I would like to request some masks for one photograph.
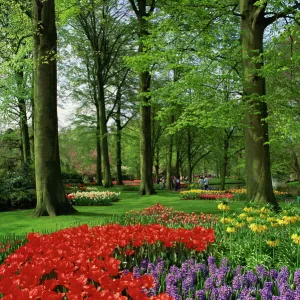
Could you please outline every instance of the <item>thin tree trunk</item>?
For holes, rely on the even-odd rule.
[[[96,163],[97,161],[96,170],[96,175],[97,185],[101,186],[103,185],[102,180],[102,172],[101,153],[101,149],[100,130],[100,123],[99,112],[99,108],[97,100],[97,98],[96,97],[95,102],[97,117],[96,136],[96,144],[97,154],[97,158]]]
[[[159,148],[157,145],[156,149],[156,153],[155,164],[155,171],[156,183],[159,183]]]
[[[190,184],[193,183],[192,173],[193,169],[192,166],[192,162],[191,145],[191,135],[189,127],[188,129],[188,133],[187,150],[187,154],[188,164],[187,168],[188,176],[188,180]]]
[[[263,101],[261,96],[265,96],[265,78],[259,75],[260,70],[263,65],[261,55],[263,52],[263,36],[266,25],[264,23],[264,7],[255,5],[256,1],[250,0],[240,0],[241,20],[241,39],[243,54],[243,68],[244,76],[243,87],[244,99],[249,102],[250,107],[246,112],[245,121],[246,125],[245,134],[246,172],[248,201],[258,201],[271,203],[277,210],[278,204],[273,192],[271,177],[269,141],[268,136],[268,124],[264,121],[267,117],[267,104]]]
[[[121,135],[122,131],[121,120],[121,98],[119,94],[117,96],[117,104],[116,123],[117,130],[116,137],[116,152],[117,172],[117,185],[123,185],[122,176],[122,168],[121,144],[121,140],[122,136]]]
[[[298,182],[300,183],[300,169],[297,155],[295,151],[293,151],[293,168],[296,174]]]
[[[32,128],[32,133],[30,137],[31,147],[31,157],[33,162],[35,158],[34,157],[34,100],[32,96],[31,102],[32,116],[31,114]],[[34,90],[33,88],[33,92],[34,94]]]
[[[99,109],[100,131],[101,158],[102,166],[103,186],[106,187],[111,187],[112,185],[112,181],[110,167],[108,147],[108,135],[106,119],[105,102],[104,85],[103,81],[101,68],[100,59],[98,59],[97,62],[97,77],[98,81],[99,103],[98,102]]]
[[[226,136],[224,140],[223,157],[222,168],[221,173],[220,190],[225,190],[225,180],[227,172],[228,158],[229,141],[227,137]]]
[[[19,115],[20,121],[21,138],[22,142],[23,152],[22,150],[23,157],[23,161],[25,164],[29,164],[31,159],[29,133],[27,121],[26,106],[25,100],[21,97],[19,97],[18,100]],[[21,71],[17,73],[18,79],[18,85],[21,93],[23,93],[24,85],[24,73]]]
[[[61,175],[58,136],[57,99],[57,73],[56,62],[57,38],[55,22],[55,15],[54,0],[43,1],[37,0],[33,2],[34,14],[34,43],[36,58],[35,56],[36,72],[34,77],[35,93],[34,97],[35,101],[35,122],[34,126],[35,130],[35,171],[36,181],[37,203],[35,215],[40,216],[46,215],[53,216],[70,213],[76,211],[67,200],[62,182]]]
[[[166,182],[166,186],[167,190],[172,190],[172,160],[173,148],[173,144],[174,136],[171,134],[170,133],[169,140],[168,150],[167,163],[167,171]],[[171,115],[170,120],[171,125],[173,122],[174,124],[174,115]]]
[[[152,168],[153,164],[152,160],[153,154],[152,156],[151,118],[151,106],[148,104],[150,99],[144,95],[141,96],[140,117],[140,171],[141,175],[140,194],[143,195],[150,195],[156,193],[153,187],[152,174]],[[150,87],[150,75],[148,71],[140,73],[140,93],[148,92]]]

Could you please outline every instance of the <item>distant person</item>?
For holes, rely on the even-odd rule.
[[[203,188],[204,184],[204,178],[201,176],[198,182],[200,188]]]
[[[161,181],[162,181],[162,184],[164,190],[166,187],[166,179],[163,177]]]
[[[204,185],[204,189],[207,190],[208,190],[208,178],[205,176],[203,180]]]

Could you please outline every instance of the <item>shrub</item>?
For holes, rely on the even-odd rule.
[[[14,191],[10,196],[11,200],[11,204],[12,208],[19,209],[25,209],[34,208],[36,204],[37,199],[36,198],[36,192],[34,189],[30,189],[26,191],[22,190]]]
[[[4,196],[5,195],[0,195],[0,211],[6,211],[11,209],[11,204],[10,199]]]

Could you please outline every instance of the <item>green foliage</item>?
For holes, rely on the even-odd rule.
[[[11,201],[11,205],[13,209],[25,209],[34,208],[36,205],[36,201],[37,201],[36,197],[36,193],[35,189],[29,189],[27,190],[15,190],[17,191],[11,193],[9,197],[10,197]]]
[[[2,178],[0,184],[0,210],[19,209],[31,208],[35,207],[36,203],[35,180],[33,168],[30,166],[25,166],[20,169],[18,169],[13,172],[7,174],[6,177]]]

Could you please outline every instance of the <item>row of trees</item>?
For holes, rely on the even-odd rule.
[[[17,112],[22,140],[22,157],[24,164],[34,160],[38,201],[36,215],[55,215],[74,211],[65,198],[61,177],[58,139],[57,100],[57,62],[60,86],[59,93],[62,98],[68,97],[80,103],[82,113],[75,122],[96,127],[95,141],[97,174],[97,183],[109,188],[112,184],[108,137],[111,133],[108,128],[114,119],[116,130],[116,151],[117,183],[122,184],[121,164],[122,131],[130,121],[139,118],[139,123],[141,194],[153,194],[152,169],[159,166],[159,137],[164,133],[168,146],[166,162],[167,188],[171,187],[172,166],[176,147],[176,136],[184,135],[189,180],[196,164],[212,152],[213,143],[198,143],[197,148],[193,148],[193,139],[208,139],[202,132],[221,132],[218,138],[223,140],[223,185],[229,156],[245,148],[248,200],[271,202],[277,209],[271,181],[270,140],[270,126],[278,141],[286,143],[296,150],[297,129],[299,104],[296,86],[298,78],[297,62],[299,58],[296,42],[299,34],[297,14],[299,5],[296,1],[262,1],[246,0],[234,1],[224,4],[217,1],[205,1],[181,0],[176,2],[148,0],[106,0],[62,1],[46,0],[26,1],[13,0],[12,5],[0,0],[2,34],[0,59],[3,67],[1,77],[1,103],[5,117],[9,118]],[[242,129],[245,134],[244,145],[231,149],[231,140],[235,133],[241,134]],[[30,136],[27,121],[31,113],[32,127],[31,141],[34,149],[30,154]],[[297,154],[294,150],[294,166],[297,166]]]

